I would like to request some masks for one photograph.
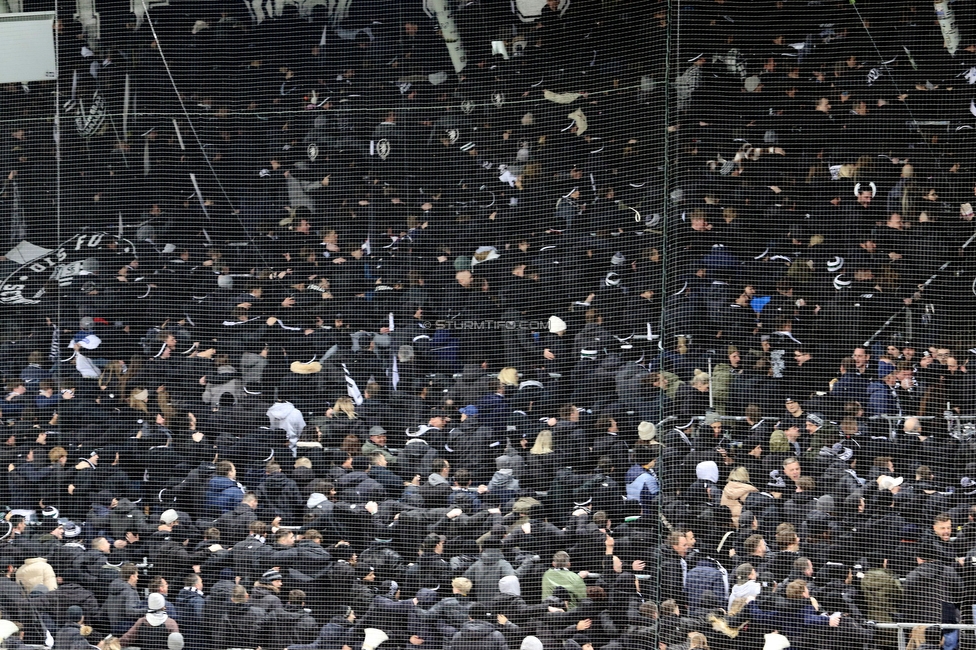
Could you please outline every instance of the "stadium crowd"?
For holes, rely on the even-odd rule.
[[[10,250],[2,264],[3,461],[0,626],[7,649],[52,642],[54,648],[366,650],[421,647],[437,650],[643,650],[898,647],[892,622],[915,624],[909,648],[970,647],[973,637],[938,625],[973,622],[976,609],[976,473],[973,309],[971,117],[976,48],[916,3],[738,2],[683,5],[672,23],[663,4],[551,0],[521,21],[507,3],[466,2],[453,13],[469,59],[457,82],[439,25],[414,2],[353,1],[340,14],[280,12],[249,2],[151,9],[142,27],[105,8],[99,43],[70,18],[58,23],[66,79],[79,70],[54,152],[41,84],[3,86],[0,212]],[[133,117],[143,135],[118,134],[131,84],[154,109]],[[957,6],[963,38],[973,9]]]

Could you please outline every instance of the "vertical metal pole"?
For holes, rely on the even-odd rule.
[[[61,101],[60,34],[57,28],[60,20],[60,3],[55,0],[54,7],[55,12],[54,25],[55,69],[57,74],[56,79],[54,97],[54,117],[53,132],[55,143],[56,171],[55,187],[57,242],[61,242],[62,198],[62,149],[61,145],[62,137]],[[58,322],[60,322],[61,300],[59,291],[58,298]],[[72,93],[72,100],[74,98],[76,75],[73,80]]]
[[[709,388],[709,408],[714,410],[714,399],[711,379],[712,371],[712,360],[710,355],[708,361]]]
[[[128,142],[128,123],[130,107],[130,76],[127,72],[125,78],[123,104],[122,127],[122,142]]]

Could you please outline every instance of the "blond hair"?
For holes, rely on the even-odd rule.
[[[911,630],[909,638],[905,647],[908,650],[915,650],[925,643],[925,631],[928,626],[924,625],[916,625]]]
[[[730,638],[736,638],[746,623],[738,627],[732,627],[729,622],[725,617],[721,616],[714,612],[707,614],[706,620],[710,623],[712,630],[720,633]]]
[[[106,365],[99,377],[98,383],[101,388],[105,388],[109,386],[112,380],[119,382],[119,385],[124,387],[125,374],[122,362],[118,360],[113,360]]]
[[[549,429],[540,431],[537,435],[534,443],[529,453],[537,455],[547,454],[553,452],[552,443],[552,433]]]
[[[339,397],[335,402],[332,409],[336,412],[340,412],[340,411],[346,415],[348,419],[356,419],[357,415],[354,403],[352,399],[348,397]]]
[[[733,600],[728,610],[728,616],[734,616],[741,612],[748,602],[749,601],[745,598],[740,597]]]
[[[457,577],[452,580],[452,587],[456,590],[463,596],[467,596],[474,585],[470,579],[463,577]]]
[[[800,579],[798,579],[791,582],[787,587],[785,595],[787,599],[798,599],[803,598],[804,593],[807,588],[807,581]]]
[[[130,394],[127,401],[130,408],[141,411],[148,414],[148,408],[147,401],[140,400],[135,398],[136,395],[144,391],[148,393],[147,389],[141,387],[138,387],[131,389]]]
[[[739,466],[734,469],[730,472],[728,480],[748,483],[750,480],[749,472],[745,467]]]
[[[498,372],[498,379],[501,384],[511,386],[519,386],[519,376],[516,368],[512,367],[505,367]]]
[[[67,457],[67,452],[65,448],[60,446],[58,446],[51,449],[48,453],[48,457],[50,462],[55,463],[59,461],[63,457]]]

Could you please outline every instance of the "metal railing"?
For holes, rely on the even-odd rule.
[[[905,635],[905,629],[911,630],[917,626],[922,626],[929,627],[934,625],[939,627],[944,630],[976,630],[976,624],[959,624],[937,623],[925,624],[927,623],[875,623],[876,629],[897,629],[898,645],[899,650],[906,650],[907,641]]]
[[[949,403],[941,416],[946,422],[946,430],[949,435],[961,441],[968,441],[976,435],[976,415],[960,415],[953,412]],[[940,416],[921,416],[882,414],[868,417],[869,420],[886,420],[889,428],[889,436],[893,442],[899,435],[899,425],[909,418],[913,418],[922,421],[940,419]]]

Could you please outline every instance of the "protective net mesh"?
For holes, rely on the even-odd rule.
[[[973,624],[973,387],[973,238],[974,8],[966,2],[868,2],[576,0],[131,0],[0,0],[0,322],[8,478],[0,483],[7,578],[0,583],[0,636],[34,645],[164,648],[219,649],[244,647],[496,649],[663,648],[902,647],[908,636],[938,645],[941,624]],[[945,629],[946,648],[969,644],[973,634]]]

